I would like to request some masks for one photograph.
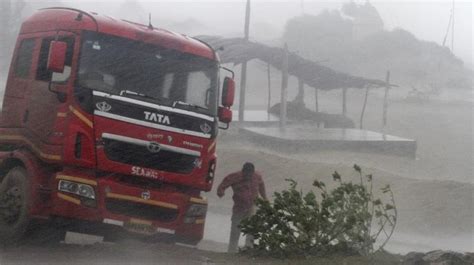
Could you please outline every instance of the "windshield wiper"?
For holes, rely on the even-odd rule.
[[[133,91],[125,89],[125,90],[120,91],[119,95],[121,96],[125,95],[128,95],[140,97],[144,98],[151,99],[154,101],[156,101],[160,104],[164,104],[167,102],[162,98],[157,98],[150,96],[146,94],[140,93]]]
[[[151,98],[153,98],[144,94],[128,90],[121,90],[119,94],[120,96],[127,95],[134,95],[142,97]]]
[[[192,108],[205,110],[209,110],[208,108],[193,104],[177,100],[175,101],[173,101],[172,107],[175,108],[176,108],[177,105],[184,106]]]
[[[157,98],[141,93],[129,90],[121,90],[119,94],[120,96],[129,95],[141,97],[155,100],[161,103],[163,103],[163,99]],[[184,106],[189,109],[190,108],[199,109],[208,111],[209,110],[208,108],[193,104],[177,100],[171,104],[172,107],[175,108],[178,106]]]
[[[134,92],[136,91],[126,90],[121,90],[119,94],[120,96],[127,95],[137,96],[139,97],[146,98],[158,101],[159,103],[163,103],[163,100],[159,98],[153,97],[142,93]]]

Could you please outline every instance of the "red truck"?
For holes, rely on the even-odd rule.
[[[202,240],[208,203],[201,193],[211,190],[216,166],[216,139],[219,127],[226,129],[231,121],[234,92],[234,77],[225,77],[220,91],[220,65],[216,52],[207,44],[184,35],[111,17],[69,8],[46,8],[38,11],[22,23],[6,84],[0,121],[0,242],[14,242],[24,238],[33,223],[47,226],[51,224],[78,223],[101,227],[117,226],[122,230],[148,235],[171,234],[176,240],[194,244]]]

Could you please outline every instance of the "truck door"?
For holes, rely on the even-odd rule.
[[[34,76],[26,92],[28,96],[26,113],[24,118],[25,126],[28,131],[44,143],[49,143],[48,138],[52,135],[54,126],[58,115],[58,110],[61,104],[66,104],[59,101],[57,95],[49,90],[50,81],[52,86],[58,87],[62,87],[65,92],[72,83],[73,63],[72,65],[74,50],[75,36],[62,34],[57,37],[55,33],[40,39],[40,47],[37,55],[36,68],[34,71]],[[47,69],[47,65],[50,43],[56,39],[67,43],[66,59],[65,66],[63,73],[53,73]]]
[[[17,42],[17,44],[13,58],[4,96],[5,97],[2,109],[2,122],[4,127],[17,128],[22,126],[22,118],[24,114],[26,106],[25,99],[25,94],[26,88],[30,85],[32,77],[33,56],[36,45],[36,39],[29,37],[20,37]]]

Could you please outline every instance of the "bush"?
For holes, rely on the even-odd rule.
[[[330,191],[327,190],[324,182],[316,180],[312,183],[316,190],[305,193],[297,190],[297,182],[291,179],[286,179],[290,184],[289,189],[274,193],[274,199],[273,203],[260,199],[256,202],[258,209],[255,215],[242,221],[241,226],[242,232],[254,236],[254,248],[246,250],[258,254],[267,254],[276,257],[319,255],[328,255],[336,252],[366,255],[375,252],[374,246],[377,239],[381,234],[386,238],[379,243],[377,249],[382,249],[393,233],[397,218],[397,212],[392,191],[388,185],[382,189],[383,194],[388,196],[389,203],[384,203],[382,199],[374,198],[373,189],[372,175],[363,175],[359,166],[353,165],[360,178],[360,183],[343,182],[340,175],[334,171],[333,180],[338,182],[338,186]]]

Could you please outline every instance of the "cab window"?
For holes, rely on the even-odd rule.
[[[31,67],[32,59],[33,52],[35,43],[35,39],[26,39],[21,42],[18,53],[14,70],[15,76],[21,78],[27,78]]]

